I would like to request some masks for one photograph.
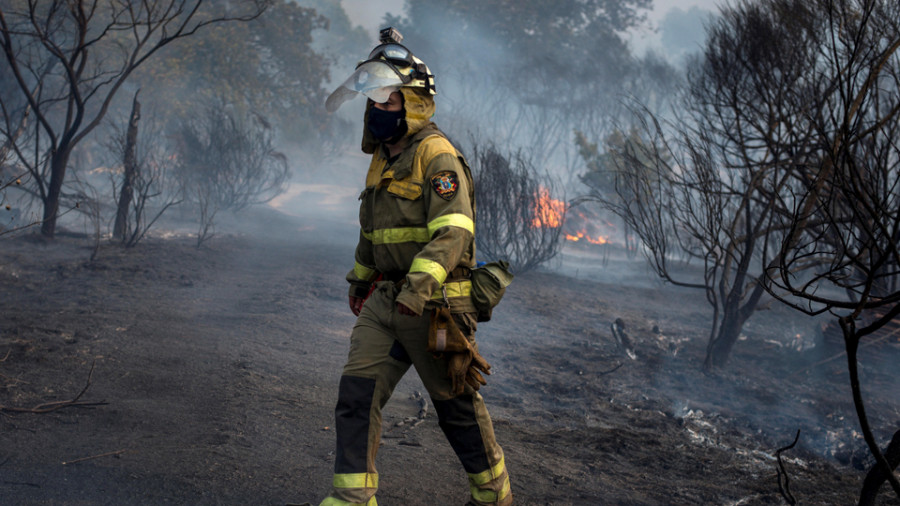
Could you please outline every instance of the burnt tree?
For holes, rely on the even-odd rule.
[[[117,203],[117,209],[113,232],[113,237],[122,240],[126,238],[129,211],[134,195],[134,183],[137,171],[136,147],[138,135],[138,122],[140,118],[140,103],[138,99],[138,92],[136,92],[133,99],[132,109],[129,119],[125,137],[123,163],[123,178]]]
[[[215,216],[219,210],[239,211],[253,205],[267,202],[284,191],[290,174],[288,160],[285,154],[275,149],[274,133],[267,119],[256,113],[248,117],[238,114],[233,106],[221,98],[207,105],[203,114],[182,123],[177,130],[175,177],[187,202],[193,206],[199,216],[198,246],[213,233]]]
[[[606,180],[612,179],[612,191],[594,188],[586,198],[597,200],[621,217],[641,240],[650,261],[660,277],[673,284],[702,289],[714,312],[704,366],[710,368],[725,365],[746,321],[753,315],[766,292],[765,253],[787,230],[773,225],[773,217],[785,214],[785,200],[796,184],[796,168],[809,159],[820,135],[805,118],[815,107],[822,83],[814,72],[823,33],[820,28],[821,13],[800,0],[766,0],[758,2],[741,2],[723,9],[721,17],[710,26],[705,50],[690,63],[679,118],[663,122],[644,107],[634,106],[635,129],[627,141],[608,148]],[[699,260],[703,267],[702,278],[685,277],[672,266],[673,256]]]
[[[900,136],[900,3],[862,1],[822,1],[816,4],[825,14],[826,37],[817,60],[817,74],[828,76],[830,85],[821,96],[822,105],[807,116],[819,135],[817,156],[807,162],[789,210],[780,224],[790,226],[767,270],[773,294],[796,309],[810,315],[832,313],[841,327],[847,353],[851,390],[865,442],[876,460],[876,474],[888,480],[896,494],[900,497],[900,482],[892,471],[897,461],[895,455],[889,461],[881,451],[869,422],[861,390],[857,358],[860,343],[900,316],[900,146],[897,141]],[[875,492],[869,482],[860,502]],[[810,262],[818,266],[814,271],[804,269]]]
[[[141,129],[136,128],[140,113],[140,104],[135,100],[131,113],[122,126],[114,125],[112,134],[105,144],[111,159],[111,165],[121,166],[121,173],[114,171],[110,176],[113,198],[116,202],[116,212],[113,237],[126,247],[132,247],[139,243],[162,215],[171,208],[184,202],[184,195],[175,171],[176,153],[170,135],[166,135],[160,122],[151,114],[141,122]]]
[[[561,246],[561,236],[565,219],[566,207],[564,200],[554,199],[555,185],[549,177],[541,177],[531,163],[520,153],[505,154],[492,145],[478,145],[473,146],[472,169],[475,187],[476,215],[476,245],[479,258],[486,261],[505,259],[520,274],[533,269],[555,257]]]
[[[133,71],[162,48],[175,41],[192,35],[205,26],[232,20],[249,20],[259,16],[268,5],[270,0],[249,0],[232,3],[233,7],[226,15],[209,15],[202,0],[130,0],[118,2],[52,0],[48,1],[18,0],[0,6],[0,50],[19,93],[13,96],[0,95],[0,103],[24,98],[34,118],[34,135],[29,137],[29,144],[16,146],[19,162],[27,167],[43,205],[42,234],[51,239],[54,235],[64,181],[73,149],[101,123],[114,98]],[[12,139],[7,128],[6,141],[21,144],[22,138]]]

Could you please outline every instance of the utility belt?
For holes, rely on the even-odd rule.
[[[442,302],[446,294],[446,298],[466,297],[470,297],[472,285],[470,280],[471,276],[471,269],[463,266],[458,266],[449,272],[446,280],[440,289],[434,291],[430,299],[434,301]],[[382,273],[376,279],[393,282],[398,289],[402,287],[406,280],[407,272],[398,271],[394,272]]]
[[[457,313],[476,313],[478,322],[490,321],[493,308],[499,303],[514,276],[510,270],[508,262],[501,260],[485,264],[473,270],[467,267],[458,266],[449,273],[447,279],[439,290],[435,290],[426,306],[432,307],[449,305],[452,312]],[[391,281],[399,292],[406,280],[407,272],[379,273],[376,281],[384,280]],[[373,282],[372,291],[375,286]]]
[[[458,266],[448,273],[447,281],[457,281],[470,278],[472,270],[470,268],[462,266]],[[384,280],[391,281],[395,283],[403,283],[408,273],[403,271],[395,271],[393,272],[379,273],[380,280]]]

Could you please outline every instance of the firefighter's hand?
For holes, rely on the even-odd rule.
[[[349,298],[349,305],[352,312],[355,316],[359,316],[365,299],[360,297],[356,297],[351,295]]]
[[[397,304],[397,309],[399,313],[399,314],[407,316],[417,316],[417,313],[408,307],[403,304],[399,302]]]

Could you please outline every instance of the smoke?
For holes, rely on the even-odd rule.
[[[400,13],[404,11],[404,0],[380,0],[376,1],[366,0],[340,0],[342,5],[352,23],[362,27],[373,37],[377,35],[377,31],[382,28],[384,15],[393,12]]]
[[[661,47],[665,49],[667,57],[671,61],[683,64],[688,55],[700,50],[705,38],[705,27],[713,16],[710,12],[697,7],[693,7],[686,11],[675,7],[667,13],[660,24]]]
[[[666,302],[675,307],[671,320],[657,314],[651,317],[662,327],[661,334],[639,336],[638,345],[654,348],[656,363],[641,364],[646,375],[635,378],[627,395],[637,398],[649,387],[669,405],[667,412],[684,421],[708,441],[717,441],[716,427],[725,416],[748,433],[761,435],[761,446],[773,450],[778,442],[788,443],[797,429],[802,429],[800,448],[850,464],[859,465],[861,441],[846,379],[846,360],[839,347],[826,344],[816,330],[825,320],[812,320],[779,307],[750,319],[726,369],[713,378],[699,372],[712,311],[704,302],[701,290]],[[605,82],[580,83],[576,88],[562,86],[573,81],[537,79],[544,69],[526,66],[519,53],[497,37],[497,33],[472,18],[463,24],[439,11],[416,13],[414,32],[405,32],[405,44],[435,72],[437,88],[435,122],[466,151],[473,140],[488,140],[511,151],[522,150],[535,159],[539,170],[565,177],[572,191],[578,191],[576,175],[583,169],[573,141],[573,130],[580,129],[594,142],[628,120],[622,113],[622,90]],[[299,232],[317,240],[325,236],[355,244],[356,194],[361,189],[368,160],[359,150],[364,100],[357,99],[344,105],[337,114],[348,126],[335,140],[335,149],[321,157],[295,156],[298,174],[287,192],[269,206],[317,228]],[[631,257],[618,245],[589,246],[569,244],[548,267],[564,276],[601,284],[610,289],[602,302],[621,296],[616,288],[657,290],[663,284],[641,257]],[[685,10],[673,7],[659,21],[659,40],[670,61],[681,62],[685,55],[699,48],[706,11],[695,7]],[[887,387],[891,365],[872,354],[863,358],[864,382],[873,380],[866,393],[880,421],[899,417],[900,389]],[[371,39],[342,67],[333,67],[332,83],[340,83],[352,70],[352,60],[363,58],[376,43],[378,12],[400,12],[396,6],[343,1],[351,20],[365,26]],[[568,61],[570,70],[578,76],[583,62]],[[669,311],[665,305],[659,308],[641,307],[648,313]],[[880,437],[885,436],[886,424],[875,427]],[[679,323],[674,312],[690,315]],[[694,348],[694,355],[686,357],[688,348]],[[685,272],[698,267],[685,265]]]
[[[358,237],[358,195],[362,188],[368,164],[368,157],[356,149],[348,148],[343,151],[315,160],[315,168],[311,170],[297,170],[294,177],[288,184],[285,192],[268,203],[267,207],[297,220],[301,230],[315,233],[317,237],[328,237],[329,241],[345,244],[352,249]],[[305,163],[313,162],[296,152],[290,158]]]

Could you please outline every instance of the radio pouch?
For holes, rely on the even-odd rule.
[[[488,263],[472,270],[471,277],[472,288],[471,293],[472,302],[477,310],[477,322],[485,322],[490,320],[493,308],[499,303],[505,293],[506,289],[514,278],[507,261],[501,260]]]

